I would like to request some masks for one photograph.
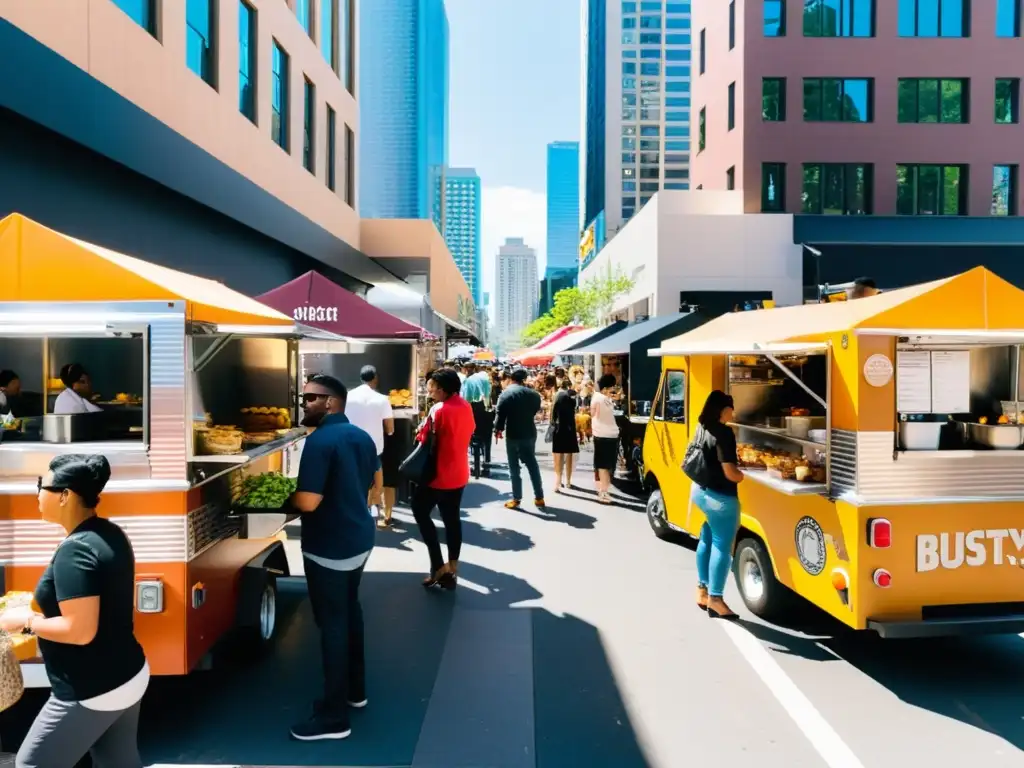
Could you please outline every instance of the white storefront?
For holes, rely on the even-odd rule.
[[[803,303],[802,246],[793,242],[793,216],[788,214],[742,214],[742,193],[738,191],[666,191],[661,191],[614,236],[582,271],[579,282],[618,272],[634,280],[632,291],[614,301],[610,319],[633,320],[637,317],[665,315],[679,311],[682,292],[769,292],[778,307]]]

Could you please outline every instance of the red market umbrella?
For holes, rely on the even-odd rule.
[[[317,272],[311,271],[256,298],[263,303],[290,316],[298,322],[346,337],[368,339],[408,339],[433,338],[425,330],[392,315],[370,304],[360,297],[336,284]]]

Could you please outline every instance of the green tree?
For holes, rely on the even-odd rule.
[[[552,332],[571,324],[595,327],[610,311],[616,299],[632,289],[634,281],[623,275],[620,270],[603,277],[599,277],[589,280],[582,286],[563,289],[555,294],[551,310],[535,320],[522,331],[521,341],[524,346],[533,344]]]

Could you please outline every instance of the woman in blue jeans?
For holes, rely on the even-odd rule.
[[[703,487],[693,483],[690,500],[707,516],[701,529],[696,553],[698,578],[697,605],[712,618],[735,620],[739,618],[722,599],[731,566],[734,540],[739,527],[740,511],[736,486],[745,479],[738,467],[736,439],[732,429],[726,424],[734,419],[734,402],[732,397],[716,389],[708,396],[698,420],[703,429],[699,437],[708,472],[708,484]]]

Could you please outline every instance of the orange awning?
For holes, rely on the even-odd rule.
[[[226,325],[294,326],[293,319],[215,281],[170,269],[64,235],[18,214],[11,214],[0,221],[0,261],[4,269],[4,278],[0,283],[0,301],[20,302],[157,301],[186,301],[186,319],[195,322]]]
[[[820,344],[836,333],[872,328],[896,330],[922,328],[968,332],[988,330],[1024,330],[1024,292],[983,267],[978,267],[959,275],[851,301],[788,307],[725,314],[689,332],[663,342],[656,355],[712,354],[733,351],[753,351],[766,345]]]

